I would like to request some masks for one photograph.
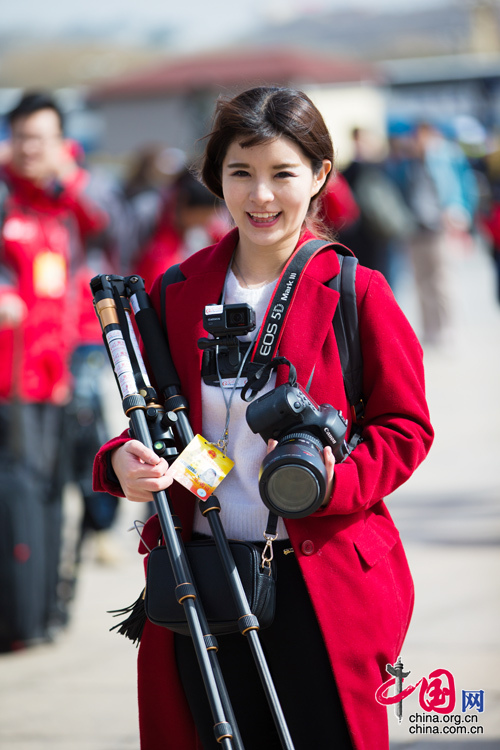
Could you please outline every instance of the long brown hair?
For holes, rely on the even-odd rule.
[[[222,181],[222,165],[229,146],[236,140],[242,148],[251,147],[284,136],[295,142],[310,161],[313,174],[319,174],[325,158],[334,164],[333,146],[329,132],[319,111],[307,95],[298,90],[282,87],[258,87],[246,91],[230,99],[220,97],[217,102],[211,132],[206,136],[207,142],[201,164],[200,175],[203,183],[217,196],[223,200]],[[311,200],[306,220],[307,224],[318,234],[325,236],[325,228],[317,225],[315,218],[317,205],[316,198],[320,195],[332,173],[332,169],[320,190]]]

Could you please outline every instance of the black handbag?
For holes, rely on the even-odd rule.
[[[185,546],[195,585],[213,636],[239,632],[237,611],[214,539],[187,542]],[[166,546],[157,546],[151,552],[148,559],[144,605],[147,617],[151,622],[183,635],[190,635],[183,607],[177,600],[175,593],[175,581]],[[274,619],[276,572],[274,566],[262,568],[261,550],[251,542],[231,540],[229,545],[247,597],[251,613],[257,617],[261,629],[269,627]]]

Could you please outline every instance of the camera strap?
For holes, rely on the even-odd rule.
[[[309,263],[321,250],[332,246],[332,243],[319,240],[310,240],[302,245],[288,260],[277,282],[274,292],[267,309],[253,348],[252,355],[247,365],[246,370],[248,381],[244,387],[241,396],[243,400],[250,401],[267,383],[273,370],[281,364],[288,364],[290,368],[290,375],[296,384],[296,375],[295,368],[288,360],[280,361],[276,356],[283,331],[289,312],[304,273]]]
[[[299,247],[288,260],[279,278],[273,295],[267,309],[251,359],[252,363],[263,366],[272,360],[276,355],[285,324],[294,298],[304,273],[309,263],[321,250],[332,246],[332,243],[321,240],[310,240]]]
[[[289,368],[289,377],[288,382],[290,386],[294,387],[297,383],[297,379],[296,370],[293,364],[285,357],[275,357],[270,361],[258,369],[248,380],[241,392],[241,399],[249,403],[268,381],[273,371],[281,365],[287,365]]]

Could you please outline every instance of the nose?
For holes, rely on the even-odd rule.
[[[270,202],[274,199],[274,194],[269,183],[265,180],[258,180],[253,184],[251,194],[250,196],[252,201],[257,205],[261,206],[266,204]]]
[[[41,150],[41,146],[40,139],[33,137],[25,137],[21,143],[20,148],[23,154],[28,155],[36,154]]]

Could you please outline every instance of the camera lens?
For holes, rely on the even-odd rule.
[[[315,476],[308,468],[289,465],[276,469],[270,476],[267,485],[267,493],[276,507],[295,514],[302,511],[309,512],[310,508],[314,503],[319,493],[319,484]]]
[[[246,320],[243,312],[239,311],[231,311],[228,315],[227,319],[228,327],[232,327],[241,326],[245,325]]]
[[[284,437],[273,451],[267,455],[262,464],[259,485],[261,497],[267,508],[273,512],[286,518],[298,518],[306,516],[317,510],[323,501],[326,492],[327,476],[322,456],[323,444],[309,433],[293,433]]]

